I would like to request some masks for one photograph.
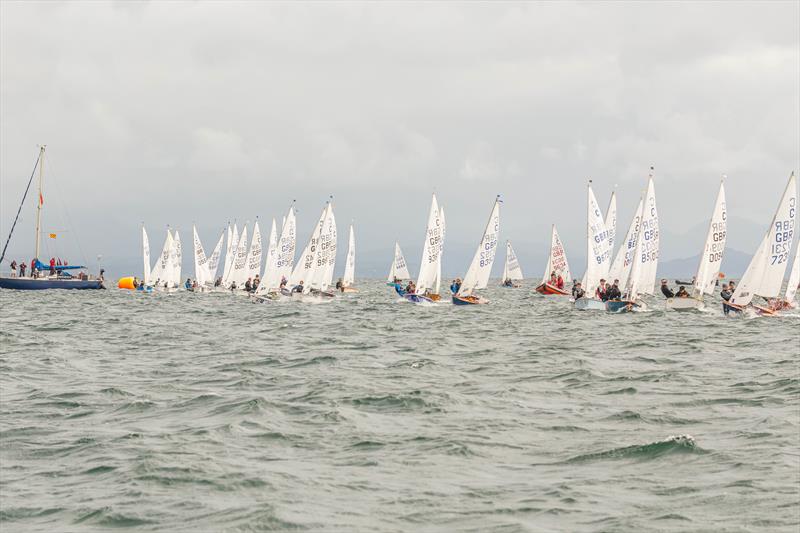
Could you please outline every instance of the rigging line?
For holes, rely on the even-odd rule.
[[[33,180],[37,168],[40,162],[41,156],[41,151],[40,151],[35,164],[30,178],[26,188],[16,216],[12,226],[6,242],[3,248],[2,254],[0,254],[0,264],[5,256],[7,249],[9,243],[12,236],[23,206]]]
[[[58,195],[58,200],[62,209],[59,215],[63,222],[66,217],[66,224],[72,233],[82,259],[82,263],[88,267],[89,267],[88,259],[82,247],[78,237],[78,233],[74,231],[74,226],[69,215],[69,213],[63,199],[65,198],[55,171],[52,161],[47,154],[44,154],[50,169],[49,174],[57,189]]]

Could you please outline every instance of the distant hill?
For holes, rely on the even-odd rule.
[[[670,279],[677,278],[689,280],[696,272],[698,266],[700,254],[690,257],[670,260],[659,262],[658,269],[658,276]],[[724,254],[721,271],[728,277],[739,278],[744,272],[751,258],[750,254],[745,253],[738,250],[727,248]]]

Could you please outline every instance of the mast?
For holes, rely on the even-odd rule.
[[[38,187],[39,195],[37,204],[35,246],[35,259],[40,262],[40,245],[41,223],[41,213],[43,201],[42,191],[43,189],[43,180],[44,158],[45,149],[46,145],[40,146],[39,177]]]

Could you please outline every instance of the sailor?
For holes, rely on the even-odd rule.
[[[342,291],[342,292],[344,291],[344,287],[342,278],[339,278],[336,284],[336,289]]]
[[[15,260],[11,260],[13,261],[10,264],[11,271],[11,275],[12,277],[16,277],[17,273],[17,264]]]
[[[281,281],[279,287],[281,290],[285,288],[288,282],[288,281],[285,276],[282,276]]]
[[[735,283],[734,281],[730,281],[729,284],[729,290],[731,293],[732,295],[735,291]]]
[[[552,271],[551,274],[550,278],[549,283],[551,286],[556,287],[558,282],[558,278],[555,271]]]
[[[56,265],[55,258],[51,257],[50,262],[49,260],[50,271],[50,275],[55,275],[56,271],[55,267]]]
[[[405,295],[405,291],[402,286],[401,281],[403,281],[395,277],[394,287],[396,292],[401,296]]]
[[[461,287],[462,282],[460,278],[456,278],[451,284],[450,289],[453,294],[457,294],[459,291]]]
[[[198,289],[198,285],[196,279],[192,281],[191,288],[194,292],[195,291]]]
[[[511,278],[506,278],[504,281],[503,285],[507,287],[513,287],[513,280],[512,282]]]
[[[100,269],[98,276],[98,280],[100,281],[104,281],[104,269]]]
[[[254,279],[253,282],[252,290],[255,291],[258,287],[260,284],[261,280],[258,274],[256,274]]]
[[[138,289],[140,285],[140,281],[139,281],[138,277],[134,277],[133,282],[134,289]]]
[[[595,297],[605,302],[608,298],[607,295],[608,287],[605,279],[600,279],[600,283],[595,292]]]
[[[608,288],[606,295],[606,300],[619,300],[621,297],[621,292],[618,286],[618,280],[614,280],[613,284]]]
[[[667,283],[668,283],[666,279],[662,279],[661,282],[661,291],[663,295],[667,298],[673,298],[675,295],[673,291],[668,287]]]
[[[572,294],[574,299],[577,300],[584,297],[585,296],[585,292],[581,285],[582,285],[580,281],[575,281],[572,290]]]
[[[187,278],[186,283],[185,281],[184,286],[186,290],[190,290],[192,287],[191,279],[189,278]]]
[[[235,281],[232,281],[230,287],[231,292],[232,292],[237,289],[237,285]]]
[[[26,269],[26,264],[24,261],[20,264],[19,269],[20,267],[20,277],[25,277]]]
[[[293,293],[302,293],[304,288],[304,284],[303,280],[301,280],[298,285],[294,286],[291,291]]]
[[[555,285],[558,289],[563,290],[564,286],[564,281],[562,276],[560,274],[557,275],[556,283]]]
[[[724,314],[728,315],[731,309],[731,307],[726,303],[732,298],[732,292],[729,284],[723,284],[722,289],[720,295],[723,300],[722,306]],[[733,285],[733,282],[730,283]]]
[[[253,289],[252,284],[252,279],[250,278],[248,278],[246,282],[244,287],[246,292],[252,292]]]
[[[222,282],[222,278],[220,277],[218,277],[215,281],[214,286],[217,287],[221,286]]]
[[[408,294],[415,294],[416,292],[416,288],[415,283],[411,279],[405,289],[405,293]]]
[[[681,285],[678,291],[675,295],[676,297],[683,298],[687,298],[690,296],[683,285]]]

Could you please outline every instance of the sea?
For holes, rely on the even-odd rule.
[[[772,318],[724,317],[716,294],[703,312],[665,312],[663,298],[650,297],[647,311],[624,314],[575,311],[568,298],[539,296],[531,279],[515,290],[492,285],[483,293],[491,302],[482,306],[416,305],[400,300],[382,280],[360,281],[359,291],[322,303],[285,301],[257,304],[238,294],[140,293],[120,290],[86,291],[0,292],[0,530],[56,532],[118,530],[188,532],[242,531],[441,532],[662,531],[797,532],[800,527],[800,312]]]

